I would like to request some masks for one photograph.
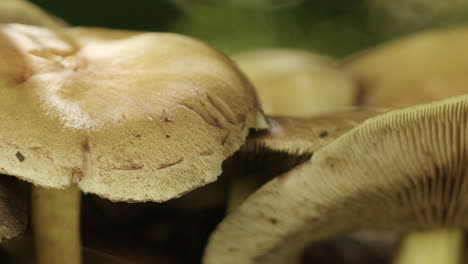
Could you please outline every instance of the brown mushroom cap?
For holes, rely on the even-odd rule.
[[[333,111],[353,104],[356,96],[356,91],[354,83],[350,75],[338,67],[338,63],[332,59],[324,56],[320,56],[306,51],[287,49],[266,49],[247,52],[236,55],[234,59],[253,83],[259,96],[262,107],[268,115],[281,115],[305,117],[321,113]]]
[[[310,161],[269,182],[251,196],[221,223],[210,239],[203,263],[279,263],[292,262],[308,242],[324,239],[340,233],[360,228],[402,231],[439,227],[466,227],[468,175],[468,96],[464,95],[441,101],[388,112],[368,120],[316,152]]]
[[[255,131],[248,137],[246,142],[241,148],[240,152],[255,152],[259,150],[281,152],[300,155],[305,154],[310,154],[329,143],[363,121],[382,112],[378,110],[351,109],[349,110],[343,110],[306,118],[280,117],[268,117],[270,127],[268,130]]]
[[[67,24],[60,19],[49,14],[37,6],[28,1],[22,0],[2,0],[0,3],[0,24],[15,23],[34,25],[48,27],[64,26]]]
[[[417,34],[368,50],[349,59],[344,66],[355,78],[361,90],[359,100],[361,105],[366,106],[389,107],[397,107],[406,106],[438,100],[448,97],[468,93],[468,78],[466,74],[468,67],[468,54],[466,50],[468,43],[468,26],[450,29],[436,30]]]
[[[0,65],[0,173],[16,176],[39,185],[52,188],[64,188],[75,183],[83,192],[94,193],[112,200],[135,201],[165,201],[213,181],[221,172],[221,163],[241,147],[250,128],[265,127],[265,121],[259,108],[253,88],[227,57],[210,47],[194,39],[173,34],[120,31],[81,28],[69,29],[66,40],[47,29],[22,25],[1,25],[0,30],[0,55],[3,59]]]
[[[4,175],[0,175],[0,241],[13,238],[25,231],[28,222],[27,205],[26,192],[22,191],[19,186],[18,183],[11,178]]]

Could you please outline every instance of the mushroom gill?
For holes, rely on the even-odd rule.
[[[468,96],[464,95],[432,103],[391,111],[369,119],[314,153],[311,159],[300,166],[272,180],[252,195],[236,210],[231,213],[218,227],[211,237],[204,256],[204,264],[221,263],[294,263],[307,243],[332,237],[337,234],[358,229],[391,230],[401,232],[408,232],[436,228],[466,228],[468,183],[468,154]],[[452,249],[453,256],[460,252],[456,248]],[[428,250],[426,255],[431,256],[432,251]]]

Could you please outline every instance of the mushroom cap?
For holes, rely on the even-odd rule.
[[[245,72],[256,88],[263,109],[270,115],[280,115],[306,117],[352,105],[356,96],[354,83],[350,75],[339,68],[338,63],[330,58],[299,50],[281,49],[268,49],[242,53],[234,57],[240,68]]]
[[[361,90],[359,101],[362,106],[395,107],[408,106],[421,103],[425,103],[468,92],[468,78],[466,74],[468,67],[468,56],[466,49],[468,42],[468,26],[456,28],[430,31],[417,34],[379,46],[352,57],[345,62],[344,68],[354,76]]]
[[[281,152],[300,155],[306,154],[310,154],[329,143],[363,121],[380,113],[380,110],[360,109],[355,109],[336,111],[320,115],[307,118],[301,118],[273,116],[268,116],[269,129],[265,130],[255,131],[249,135],[245,143],[241,148],[240,152],[259,152],[257,150]]]
[[[13,238],[25,231],[28,222],[27,205],[26,192],[23,192],[20,188],[17,181],[10,177],[4,175],[0,175],[0,241]]]
[[[247,196],[273,177],[280,175],[306,161],[320,148],[327,144],[367,118],[377,114],[377,111],[363,110],[353,110],[330,113],[325,115],[308,118],[269,117],[270,129],[251,132],[246,142],[236,154],[223,164],[225,171],[225,176],[235,180],[231,182],[231,190],[228,205],[228,212],[238,206]]]
[[[204,263],[285,263],[286,258],[290,263],[309,242],[327,238],[339,233],[362,228],[380,230],[407,231],[417,229],[440,227],[468,227],[466,219],[468,187],[468,94],[441,101],[388,112],[365,121],[331,143],[315,152],[311,160],[269,182],[248,198],[242,205],[223,220],[211,237],[204,258]]]
[[[65,22],[58,18],[49,14],[42,9],[28,1],[22,0],[2,0],[0,3],[0,24],[15,23],[34,25],[53,28],[54,27],[64,26],[67,24]]]
[[[0,26],[0,94],[0,173],[13,175],[41,186],[52,188],[64,188],[75,183],[82,191],[113,200],[126,201],[165,201],[213,181],[221,172],[221,163],[241,147],[250,128],[266,127],[266,123],[251,85],[230,60],[218,51],[194,39],[174,34],[121,31],[87,28],[65,29],[66,36],[44,28],[14,24]]]

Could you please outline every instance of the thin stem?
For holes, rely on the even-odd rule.
[[[437,264],[441,263],[448,264],[460,264],[462,259],[463,233],[459,230],[431,230],[423,232],[417,232],[411,233],[404,238],[399,253],[394,262],[396,264]]]
[[[81,253],[80,224],[80,212],[81,192],[74,186],[64,190],[59,190],[47,189],[39,187],[33,187],[32,202],[32,219],[34,232],[37,264],[81,264],[82,260]]]
[[[261,178],[260,180],[256,175],[251,174],[243,176],[231,178],[231,183],[230,183],[228,199],[227,210],[228,213],[232,211],[236,208],[252,193],[262,184]]]

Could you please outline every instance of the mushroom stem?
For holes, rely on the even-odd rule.
[[[262,185],[262,181],[257,176],[249,174],[251,175],[247,175],[240,177],[233,177],[230,184],[228,197],[227,210],[228,213],[235,209],[252,193],[260,186]]]
[[[403,241],[398,255],[395,260],[394,264],[428,264],[433,263],[456,264],[461,263],[461,258],[463,239],[463,233],[459,230],[446,230],[441,229],[437,230],[433,230],[422,232],[413,232],[406,236]]]
[[[81,264],[80,217],[80,210],[81,194],[78,188],[73,186],[63,190],[46,189],[34,185],[32,196],[32,218],[35,241],[37,264]]]

